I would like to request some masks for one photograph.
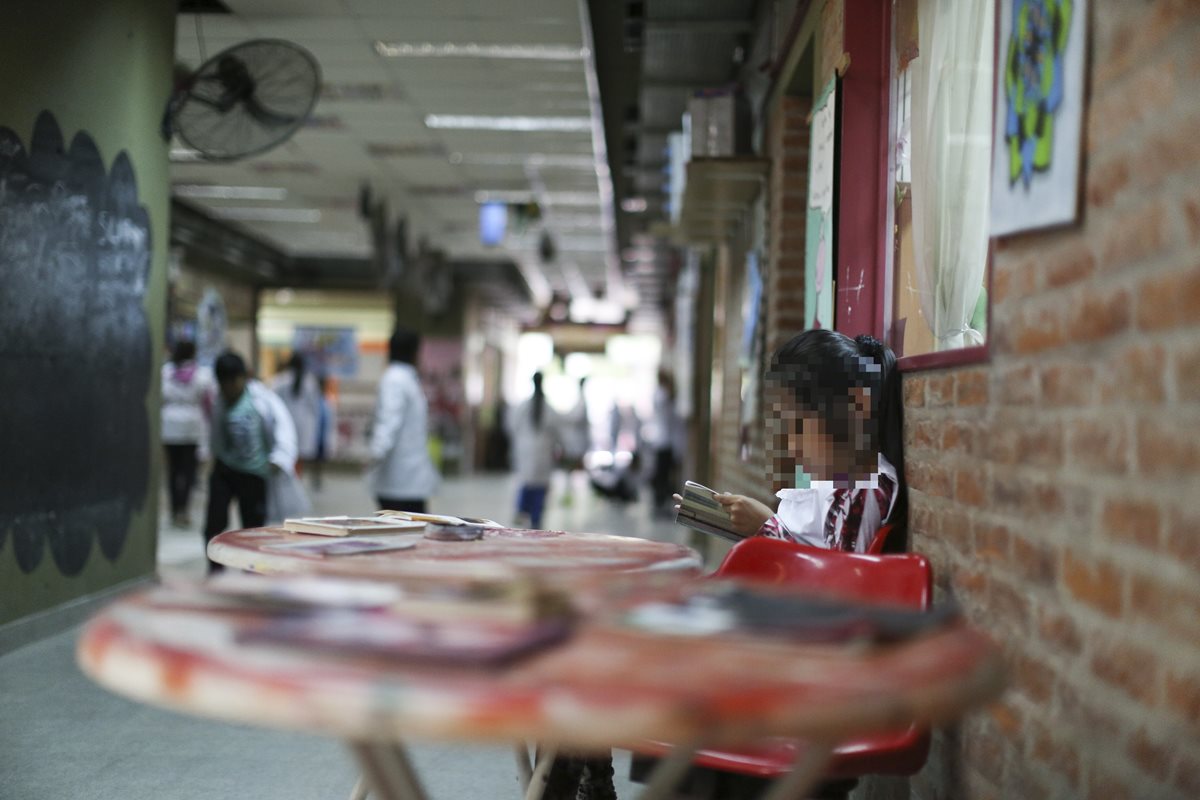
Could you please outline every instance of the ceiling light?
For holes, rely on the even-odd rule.
[[[647,200],[643,197],[626,197],[621,202],[621,209],[628,213],[641,213],[646,211],[648,205]]]
[[[425,124],[428,128],[439,129],[474,130],[509,131],[533,132],[538,131],[565,132],[591,132],[591,117],[569,117],[493,116],[458,115],[433,115],[426,116]]]
[[[178,184],[172,187],[172,192],[175,196],[202,199],[272,200],[284,200],[288,194],[285,188],[270,187],[206,185],[199,184]]]
[[[376,41],[374,45],[376,51],[382,56],[390,58],[411,57],[455,57],[528,60],[577,61],[587,58],[590,53],[588,49],[577,46],[563,45],[490,44],[468,43],[412,43]]]
[[[321,212],[316,209],[290,209],[247,207],[213,208],[213,214],[223,219],[239,221],[293,223],[318,223],[321,219]]]
[[[172,147],[169,151],[169,161],[175,163],[199,162],[205,160],[199,151],[193,149],[181,147]]]
[[[595,164],[591,155],[568,155],[533,153],[527,154],[466,154],[459,152],[450,153],[449,162],[455,164],[463,163],[474,165],[497,166],[532,166],[544,168],[574,168],[591,170]]]

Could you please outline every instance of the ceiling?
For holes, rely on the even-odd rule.
[[[195,185],[284,189],[260,200],[189,197],[189,201],[299,257],[369,257],[372,243],[358,211],[359,188],[368,183],[375,197],[386,197],[394,214],[408,216],[410,248],[423,238],[458,261],[473,263],[510,259],[518,264],[535,297],[543,301],[554,291],[577,298],[602,293],[619,303],[634,299],[624,289],[613,224],[614,211],[585,4],[571,0],[224,0],[231,13],[178,14],[176,59],[192,68],[226,47],[254,38],[285,38],[310,50],[321,66],[324,88],[310,122],[290,141],[266,154],[229,164],[198,162],[178,140],[172,147],[171,178],[178,196],[195,195]],[[501,247],[485,248],[479,241],[478,200],[483,197],[536,200],[542,208],[543,228],[553,236],[558,255],[548,264],[537,255],[541,226],[516,232],[510,215],[509,235]],[[565,117],[576,131],[446,130],[427,125],[430,116]],[[517,57],[381,55],[377,42],[401,45],[532,45]],[[527,57],[545,54],[544,47],[560,52],[557,59]]]

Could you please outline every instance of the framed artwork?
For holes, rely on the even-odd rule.
[[[834,243],[835,217],[834,191],[836,176],[837,152],[837,76],[831,78],[814,105],[811,122],[811,137],[809,185],[806,232],[806,283],[804,323],[806,328],[832,328],[834,309],[833,277],[836,270]]]
[[[993,237],[1072,223],[1077,219],[1078,208],[1082,126],[1084,121],[1087,0],[999,0],[997,71],[995,99],[990,227]]]

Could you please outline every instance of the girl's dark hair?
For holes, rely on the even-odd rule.
[[[893,465],[898,477],[897,495],[889,521],[894,527],[885,544],[885,552],[903,552],[907,545],[907,498],[903,452],[903,411],[901,381],[894,353],[878,339],[865,335],[852,339],[841,333],[823,329],[811,329],[798,334],[772,355],[767,377],[769,385],[790,389],[800,410],[818,415],[824,422],[827,433],[837,442],[848,445],[854,434],[846,401],[853,387],[869,388],[872,412],[867,428],[871,445]]]
[[[177,365],[195,358],[196,352],[195,342],[186,339],[176,342],[172,350],[171,361]]]
[[[389,340],[389,361],[415,365],[420,343],[420,334],[406,328],[397,327]]]
[[[306,366],[304,357],[301,353],[295,352],[292,356],[287,365],[293,374],[293,380],[291,389],[293,397],[299,397],[303,387],[303,382]]]
[[[533,374],[533,379],[534,389],[532,397],[532,416],[533,424],[535,429],[541,429],[545,400],[542,386],[543,380],[543,376],[540,371]]]

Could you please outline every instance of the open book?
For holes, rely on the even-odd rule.
[[[715,499],[716,491],[700,484],[687,480],[681,495],[682,499],[676,517],[676,522],[699,531],[713,535],[734,542],[741,541],[744,537],[735,532],[732,521],[727,511]]]

